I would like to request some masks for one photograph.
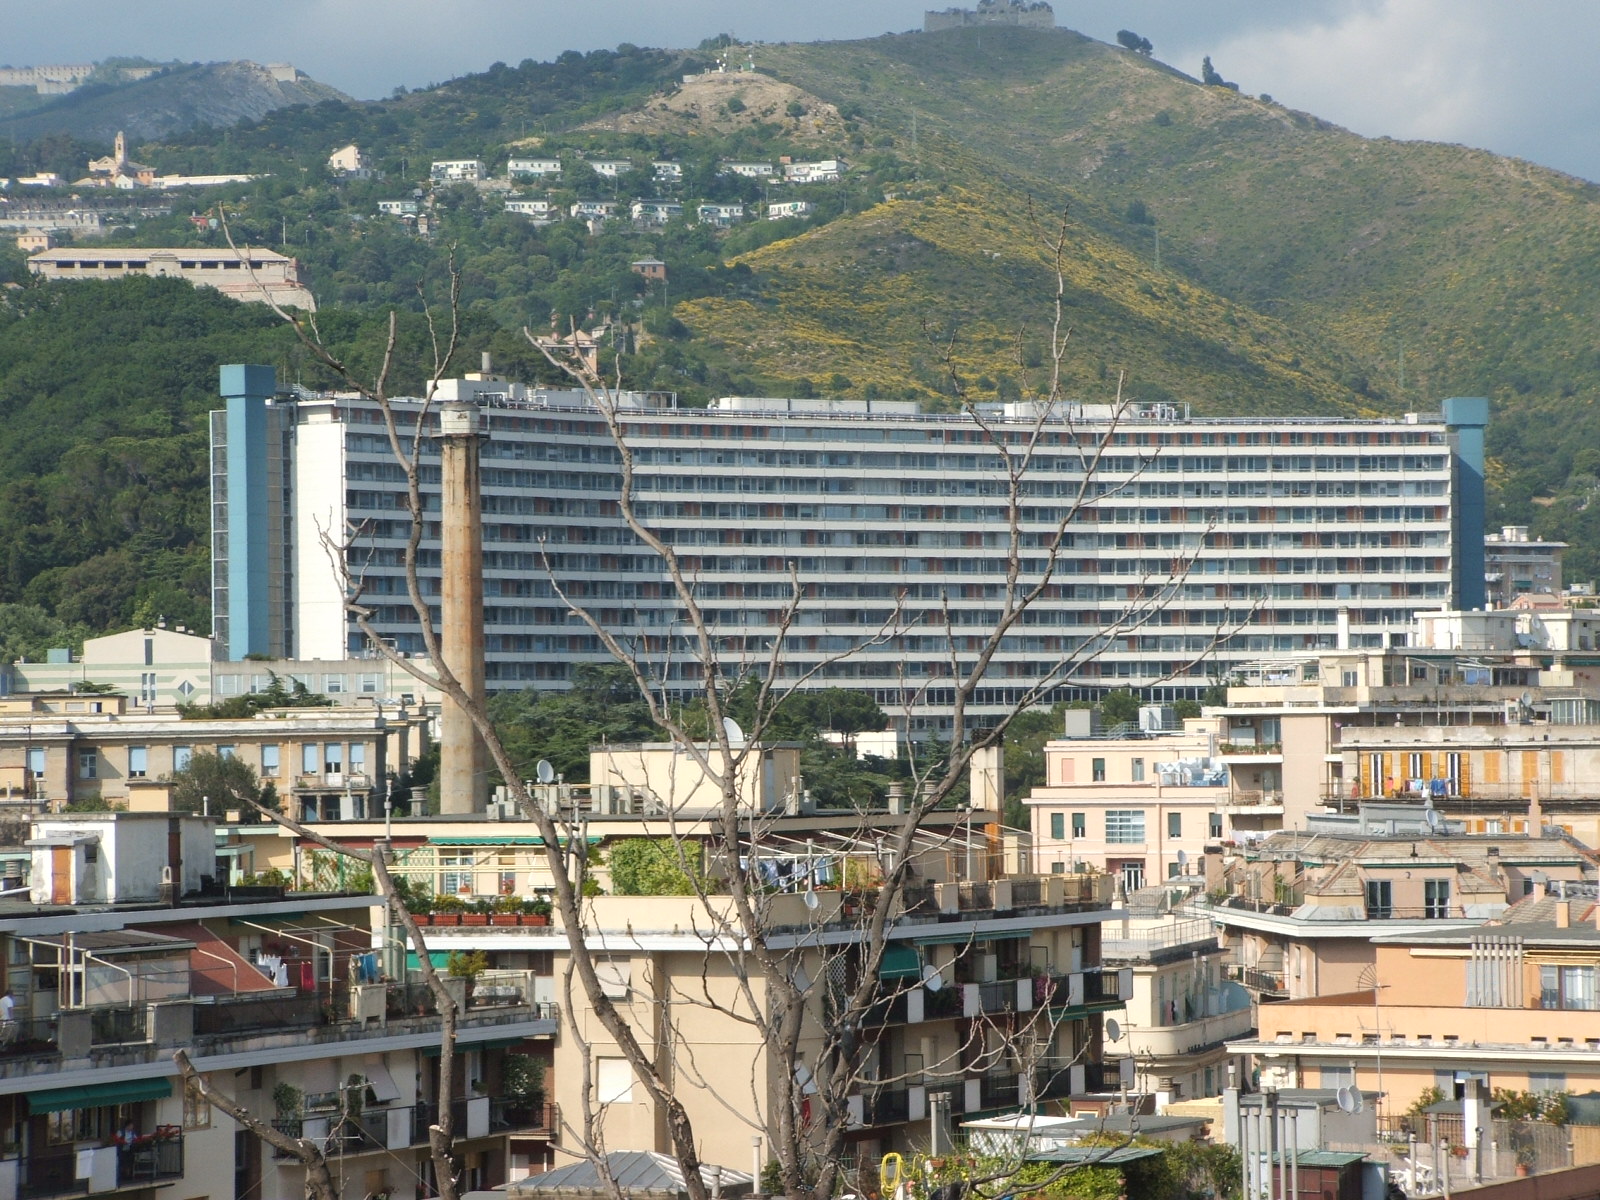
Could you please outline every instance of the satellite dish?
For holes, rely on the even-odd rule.
[[[1352,1101],[1354,1105],[1353,1112],[1360,1113],[1364,1111],[1365,1103],[1365,1099],[1364,1095],[1360,1089],[1356,1087],[1349,1088]]]
[[[1105,1023],[1104,1029],[1106,1038],[1114,1043],[1120,1040],[1122,1033],[1120,1023],[1114,1018],[1108,1018]]]
[[[804,903],[808,910],[815,911],[819,906],[820,901],[815,892],[812,888],[808,887],[804,894]]]
[[[1430,830],[1436,832],[1440,831],[1445,824],[1439,812],[1431,807],[1426,808],[1424,813],[1426,822]]]
[[[1176,854],[1176,861],[1180,868],[1185,867],[1190,859],[1185,850],[1179,849]]]
[[[552,764],[546,759],[541,758],[536,765],[536,776],[539,784],[549,784],[554,781],[555,773]]]
[[[922,978],[924,986],[931,992],[937,993],[944,985],[941,973],[929,963],[922,968]]]
[[[744,733],[740,725],[731,717],[724,717],[722,722],[725,735],[729,743],[743,745],[745,738]]]
[[[1336,1101],[1341,1111],[1351,1115],[1359,1110],[1357,1098],[1350,1087],[1339,1087],[1336,1093]]]

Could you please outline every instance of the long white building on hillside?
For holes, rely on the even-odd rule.
[[[1105,643],[1055,691],[1057,698],[1092,696],[1114,687],[1148,687],[1167,699],[1196,695],[1239,663],[1273,653],[1333,647],[1346,620],[1352,646],[1379,646],[1402,634],[1414,610],[1483,604],[1481,448],[1486,402],[1456,398],[1439,414],[1395,420],[1198,418],[1169,403],[1133,409],[1112,427],[1107,409],[1080,405],[1048,423],[1024,488],[1025,572],[1044,568],[1043,542],[1086,483],[1088,499],[1072,522],[1046,594],[994,659],[978,705],[996,712],[1086,644]],[[761,661],[776,636],[794,571],[805,590],[803,610],[783,635],[785,668],[792,676],[873,639],[899,609],[902,632],[825,667],[815,682],[868,689],[890,710],[921,688],[935,727],[951,696],[940,684],[952,654],[972,655],[999,614],[1006,566],[1006,482],[996,454],[971,416],[921,413],[911,403],[727,398],[700,410],[641,395],[625,397],[640,511],[680,552],[731,659]],[[224,368],[230,407],[213,415],[215,630],[236,658],[250,652],[341,660],[360,645],[318,530],[356,530],[350,557],[382,633],[408,652],[422,649],[402,579],[403,487],[375,408],[354,395],[274,395],[268,368]],[[668,680],[692,689],[696,675],[679,642],[686,632],[660,563],[627,532],[618,511],[619,459],[601,414],[578,393],[545,391],[481,376],[444,383],[437,400],[475,400],[484,411],[485,615],[491,688],[562,688],[575,663],[607,660],[594,635],[568,612],[553,583],[659,662]],[[1117,624],[1193,557],[1167,603],[1135,628]],[[1025,410],[995,408],[988,423],[1010,439],[1033,427]],[[437,594],[438,528],[430,524],[422,546],[426,589]],[[1105,451],[1087,482],[1082,448],[1104,436]],[[436,448],[424,449],[426,487],[437,488]],[[421,401],[397,404],[409,421]]]

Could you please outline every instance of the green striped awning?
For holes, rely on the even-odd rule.
[[[985,932],[980,935],[971,931],[959,933],[943,934],[925,936],[914,934],[911,940],[920,946],[960,944],[1006,940],[1028,939],[1031,935],[1030,931],[1021,931]]]
[[[34,1115],[74,1109],[92,1108],[166,1098],[172,1095],[171,1079],[162,1078],[73,1087],[27,1093],[29,1112]]]
[[[469,1051],[502,1050],[518,1046],[529,1039],[518,1037],[488,1040],[474,1043],[458,1043],[456,1047],[457,1055]],[[422,1048],[421,1053],[424,1058],[441,1058],[441,1047],[429,1045]]]
[[[878,974],[880,979],[919,979],[921,975],[921,959],[917,951],[911,946],[899,945],[891,945],[885,949],[880,964]]]
[[[544,846],[544,839],[540,836],[511,835],[503,836],[442,836],[429,838],[426,845],[431,846],[457,847]],[[602,836],[592,835],[587,838],[587,842],[592,845],[599,845],[603,840]],[[570,839],[562,835],[559,839],[560,845],[567,845]]]

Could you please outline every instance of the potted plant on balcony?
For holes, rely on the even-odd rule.
[[[452,926],[459,925],[465,904],[458,896],[446,894],[436,898],[431,924],[438,926]]]
[[[522,910],[522,901],[514,895],[502,895],[493,902],[493,910],[490,916],[490,924],[498,926],[515,926],[519,924]]]
[[[537,898],[524,902],[519,922],[526,926],[549,926],[552,909],[551,901],[544,898]]]
[[[462,914],[461,924],[484,926],[488,925],[493,903],[487,900],[476,900],[467,905]]]
[[[420,926],[427,926],[431,924],[436,902],[435,897],[430,893],[419,893],[409,897],[406,902],[406,907]]]

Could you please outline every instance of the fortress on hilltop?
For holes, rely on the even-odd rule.
[[[1052,6],[1042,0],[979,0],[976,9],[952,8],[941,11],[926,11],[924,19],[924,32],[935,32],[952,29],[995,25],[1055,29],[1055,20]]]

